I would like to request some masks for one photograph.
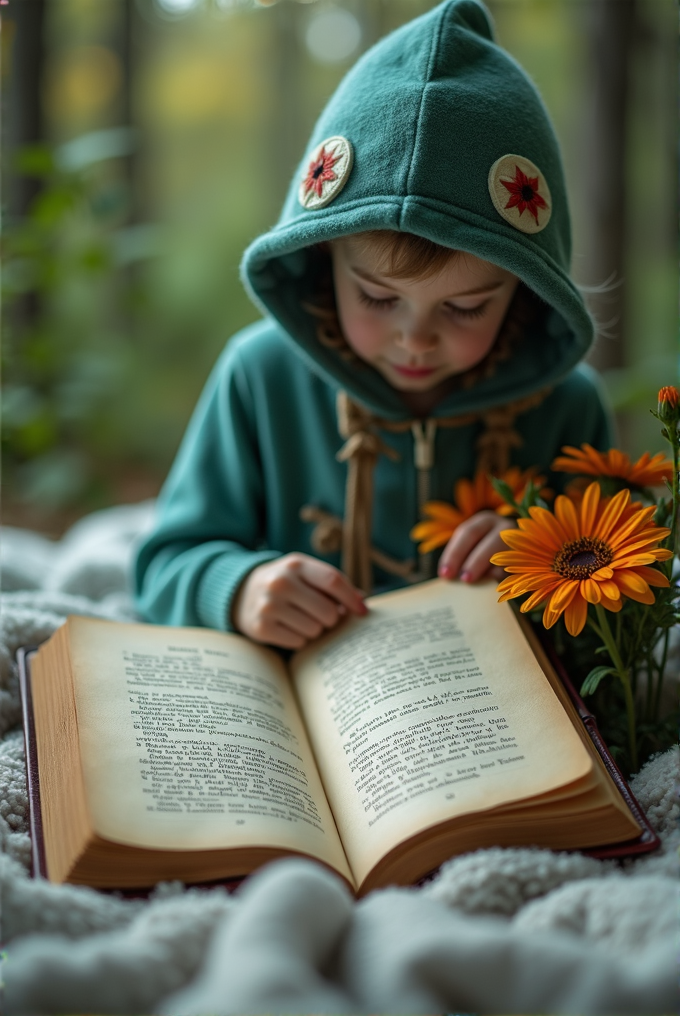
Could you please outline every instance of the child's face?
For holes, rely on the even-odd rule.
[[[356,244],[351,237],[332,242],[331,249],[337,310],[345,339],[358,356],[379,371],[394,388],[407,393],[429,392],[448,378],[466,371],[484,359],[494,343],[518,283],[517,277],[496,265],[464,252],[453,258],[438,275],[424,279],[394,279],[380,272],[377,252],[370,247]]]

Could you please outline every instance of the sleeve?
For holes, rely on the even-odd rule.
[[[565,424],[564,443],[576,445],[587,442],[599,451],[608,451],[615,442],[615,422],[600,375],[588,364],[580,364],[572,373],[568,382],[567,402],[569,407],[569,414]]]
[[[139,547],[135,562],[134,579],[137,608],[152,623],[209,627],[232,631],[230,617],[233,598],[244,577],[256,566],[281,555],[279,551],[263,548],[264,495],[253,400],[237,350],[227,349],[210,377],[195,410],[160,498],[154,529]]]
[[[578,447],[585,442],[600,451],[608,451],[615,443],[615,423],[600,376],[595,370],[586,364],[579,364],[555,393],[561,404],[561,410],[554,415],[560,421],[553,456],[558,456],[565,445]],[[574,476],[570,474],[550,472],[550,480],[559,493]]]

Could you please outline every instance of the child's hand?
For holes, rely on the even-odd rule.
[[[327,629],[334,627],[348,612],[359,615],[368,613],[361,594],[338,569],[313,557],[299,553],[292,553],[257,567],[246,577],[237,594],[233,610],[233,624],[238,631],[256,641],[288,649],[300,649]]]
[[[477,513],[462,523],[455,531],[442,553],[438,568],[438,575],[442,578],[451,579],[457,577],[462,581],[475,582],[483,577],[502,578],[506,574],[502,568],[490,565],[490,557],[497,552],[508,549],[498,534],[503,530],[516,527],[514,520],[500,515],[490,509]]]

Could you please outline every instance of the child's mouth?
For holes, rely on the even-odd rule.
[[[403,376],[413,378],[417,378],[429,376],[437,369],[433,367],[412,367],[392,364],[393,369]]]

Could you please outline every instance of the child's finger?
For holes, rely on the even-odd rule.
[[[295,609],[303,613],[324,628],[330,628],[336,625],[340,617],[347,613],[347,608],[307,582],[301,575],[296,575],[286,590],[285,597],[285,602]]]
[[[497,533],[493,531],[479,542],[463,561],[460,568],[459,577],[463,582],[476,582],[491,571],[490,558],[498,549]]]
[[[362,594],[352,585],[347,577],[337,569],[326,563],[310,557],[304,557],[299,573],[300,577],[311,586],[321,591],[337,603],[342,605],[351,612],[358,615],[365,615],[367,611]]]
[[[295,632],[283,625],[278,623],[274,623],[263,631],[261,637],[257,640],[266,644],[285,649],[296,650],[302,649],[306,645],[308,640],[300,634]]]
[[[276,624],[281,625],[297,635],[301,636],[306,640],[314,639],[321,635],[325,627],[332,627],[337,621],[337,611],[334,621],[326,626],[320,619],[290,603],[278,604],[274,615]]]
[[[472,551],[497,523],[498,517],[496,513],[490,512],[480,512],[464,522],[456,529],[441,555],[438,570],[439,576],[445,578],[454,578],[463,570],[463,566]]]

